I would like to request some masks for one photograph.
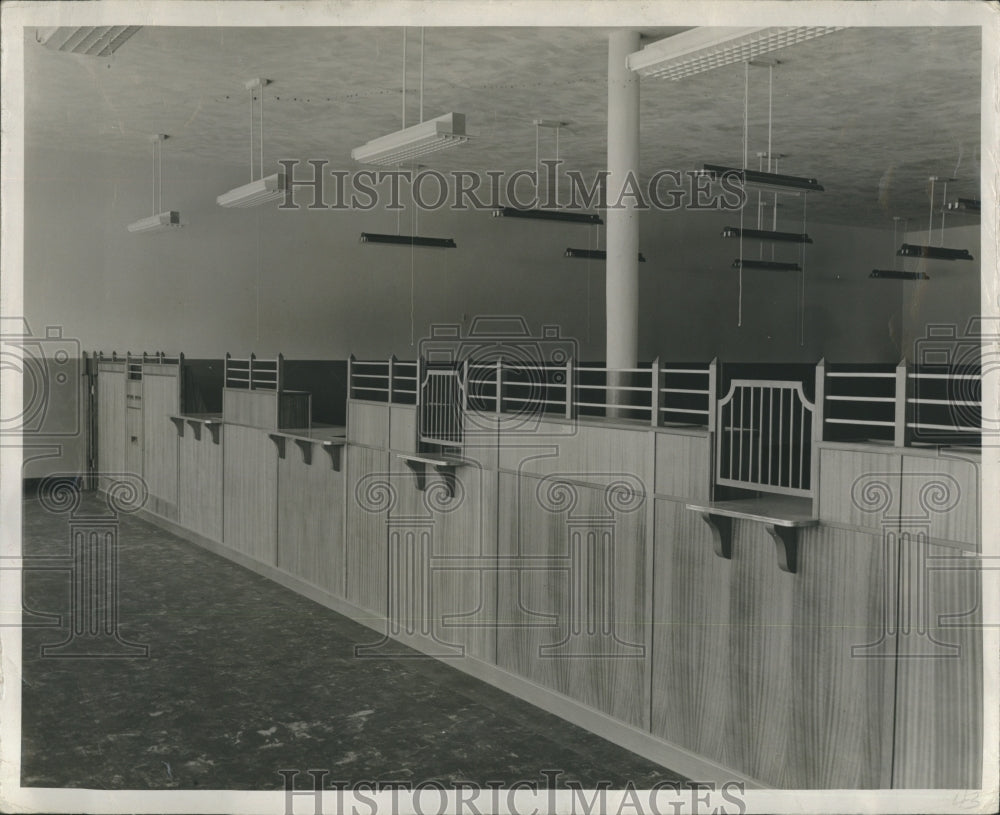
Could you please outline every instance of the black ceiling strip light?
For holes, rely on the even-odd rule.
[[[929,280],[930,276],[923,272],[918,272],[899,270],[894,269],[888,270],[873,269],[869,275],[869,278],[874,279],[916,280]]]
[[[458,248],[453,238],[441,238],[373,233],[361,232],[360,243],[367,243],[413,246],[436,248]]]
[[[740,238],[757,239],[767,241],[799,243],[814,243],[809,234],[789,232],[732,227],[725,227],[722,232],[722,237],[729,238]]]
[[[743,169],[720,165],[705,163],[704,170],[709,174],[716,178],[726,174],[735,174],[742,179],[745,185],[765,187],[774,187],[793,190],[818,191],[824,191],[824,187],[814,178],[801,177],[750,169]]]
[[[961,198],[947,203],[946,208],[949,212],[963,212],[981,214],[981,202],[979,199]]]
[[[585,259],[606,261],[606,250],[597,250],[585,249],[567,248],[564,253],[564,257],[569,258]],[[638,262],[647,262],[641,251],[638,255]]]
[[[802,267],[798,263],[769,260],[738,259],[733,260],[732,268],[736,269],[757,270],[792,271],[802,271]]]
[[[973,256],[965,249],[956,249],[939,246],[916,245],[904,243],[897,252],[897,256],[937,260],[945,260],[949,261],[960,260],[974,260]]]
[[[524,209],[509,207],[501,207],[493,210],[493,217],[532,219],[591,225],[602,225],[604,222],[599,215],[579,212],[573,212],[561,210],[531,209]]]

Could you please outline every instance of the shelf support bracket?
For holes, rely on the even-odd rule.
[[[778,565],[781,570],[790,573],[797,573],[797,560],[798,546],[797,529],[790,527],[771,524],[764,524],[765,528],[776,544]]]
[[[301,439],[295,438],[294,441],[301,451],[303,463],[310,466],[312,462],[312,442],[306,439]]]
[[[171,416],[169,417],[170,421],[174,424],[177,431],[178,437],[184,437],[184,426],[185,422],[184,418]]]
[[[194,436],[197,441],[201,440],[202,423],[196,420],[192,420],[188,419],[187,423],[191,428],[193,432]]]
[[[279,459],[285,459],[286,443],[286,437],[278,434],[268,433],[269,437],[275,445],[277,449]]]
[[[322,449],[328,454],[331,460],[331,466],[334,471],[341,472],[341,465],[343,445],[326,442],[322,445]]]
[[[732,560],[732,518],[720,515],[716,515],[706,512],[698,512],[699,516],[709,527],[712,535],[713,549],[716,555],[722,558]]]

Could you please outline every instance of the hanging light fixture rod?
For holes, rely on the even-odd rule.
[[[567,248],[564,253],[564,258],[570,258],[606,261],[606,250],[599,250],[572,248]],[[638,255],[638,262],[647,262],[641,251]]]
[[[797,263],[769,260],[759,260],[745,259],[736,258],[732,264],[732,268],[736,269],[757,270],[789,271],[794,271],[798,272],[802,271],[801,265]]]
[[[164,231],[181,226],[179,212],[171,210],[162,211],[162,144],[169,137],[165,134],[154,134],[149,138],[153,146],[152,167],[153,171],[152,198],[152,208],[153,214],[149,217],[141,219],[127,225],[128,231],[134,233],[143,233]]]
[[[384,244],[436,248],[458,248],[453,238],[440,238],[419,236],[399,235],[361,232],[360,243]]]
[[[778,242],[799,243],[814,243],[809,234],[767,230],[754,229],[726,226],[722,232],[722,237],[729,238],[744,238]]]
[[[704,171],[716,180],[724,174],[734,173],[741,177],[745,186],[758,187],[765,189],[776,189],[791,194],[800,191],[824,191],[824,187],[816,179],[748,169],[742,169],[721,165],[705,163]]]
[[[249,159],[250,181],[246,184],[228,191],[217,197],[217,204],[224,207],[250,208],[284,197],[288,185],[284,173],[277,173],[264,177],[263,173],[264,165],[263,143],[264,139],[263,120],[263,93],[256,93],[272,83],[270,79],[257,77],[246,81],[243,85],[250,95],[250,154]],[[259,115],[257,142],[260,173],[256,175],[254,169],[254,133],[255,113]]]

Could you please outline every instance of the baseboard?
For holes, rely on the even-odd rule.
[[[648,732],[619,721],[593,708],[486,661],[466,655],[460,658],[441,660],[445,664],[525,701],[690,779],[715,784],[717,788],[727,782],[743,783],[746,789],[764,789],[765,785],[754,779],[657,737]],[[178,536],[242,566],[385,636],[387,620],[342,598],[274,566],[262,563],[227,546],[198,534],[146,509],[141,509],[136,515]],[[407,638],[405,645],[432,656],[435,644]]]

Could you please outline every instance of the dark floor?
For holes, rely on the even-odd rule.
[[[605,780],[618,789],[630,781],[639,790],[680,776],[434,660],[354,659],[353,645],[373,642],[373,632],[262,577],[132,516],[121,516],[119,630],[126,640],[150,646],[148,658],[61,658],[40,656],[41,646],[65,640],[69,627],[25,627],[23,659],[22,785],[26,786],[125,789],[274,789],[282,786],[281,769],[328,769],[327,784],[368,780],[452,783],[533,781],[545,788],[544,770],[562,770],[560,781],[575,780],[590,789]],[[53,515],[32,498],[24,504],[24,555],[37,565],[37,556],[61,556],[69,550],[67,516]],[[34,612],[67,614],[71,604],[68,572],[32,570],[25,573],[25,605]],[[104,507],[87,493],[80,511]]]

